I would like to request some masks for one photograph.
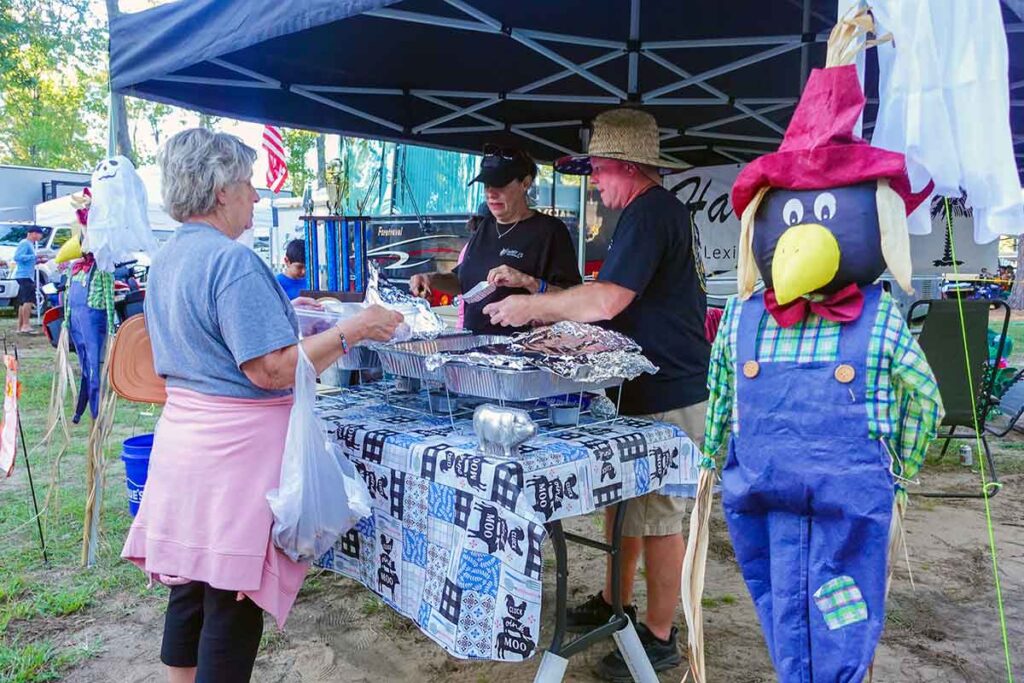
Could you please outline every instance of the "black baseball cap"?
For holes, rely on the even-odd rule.
[[[35,233],[44,234],[45,230],[43,227],[36,225],[27,226],[26,233]]]
[[[468,183],[480,182],[490,187],[502,187],[515,180],[536,174],[535,165],[524,153],[513,148],[503,148],[487,145],[484,149],[484,155],[480,163],[480,172]]]

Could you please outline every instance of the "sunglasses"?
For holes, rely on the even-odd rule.
[[[484,157],[499,157],[508,160],[512,160],[522,156],[522,151],[512,147],[504,147],[488,143],[484,145],[483,150]]]

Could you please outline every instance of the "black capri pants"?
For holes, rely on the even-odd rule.
[[[161,651],[161,662],[172,667],[197,667],[196,678],[197,683],[244,683],[250,680],[263,629],[263,611],[250,599],[236,600],[237,591],[214,588],[203,582],[193,581],[186,584],[172,587],[167,608]]]

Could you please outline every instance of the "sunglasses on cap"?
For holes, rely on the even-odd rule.
[[[499,157],[508,160],[512,160],[523,156],[522,150],[512,147],[505,147],[488,143],[483,146],[483,157]]]

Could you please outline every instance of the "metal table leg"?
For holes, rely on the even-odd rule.
[[[614,519],[610,544],[575,534],[564,532],[561,521],[549,522],[546,527],[555,552],[556,570],[556,616],[555,629],[550,646],[543,656],[541,664],[534,679],[535,683],[556,683],[563,680],[569,657],[610,636],[614,638],[635,680],[643,683],[656,682],[657,678],[644,652],[634,627],[622,609],[621,594],[622,571],[621,558],[622,529],[627,501],[621,501],[617,506]],[[567,582],[568,578],[567,541],[598,549],[611,556],[612,607],[614,616],[608,623],[583,634],[566,643],[567,621]]]

